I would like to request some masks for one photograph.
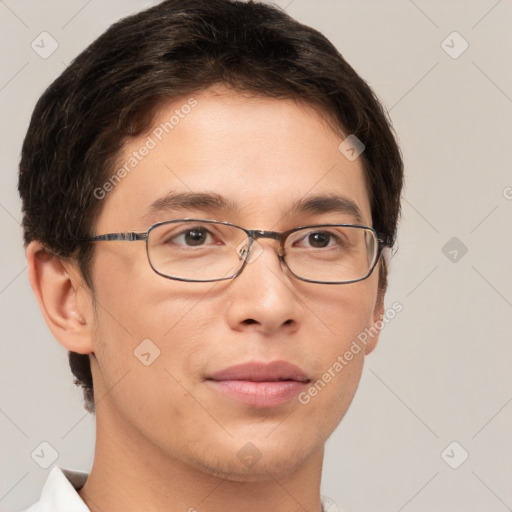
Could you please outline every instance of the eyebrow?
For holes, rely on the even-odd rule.
[[[157,199],[146,208],[143,218],[169,211],[174,211],[196,209],[211,213],[224,213],[233,214],[239,211],[238,205],[232,201],[216,193],[177,193],[171,192]],[[293,203],[289,211],[290,214],[312,214],[339,213],[349,215],[358,223],[363,223],[363,217],[360,209],[354,201],[346,197],[335,194],[323,194],[303,198]]]
[[[197,209],[212,213],[221,211],[229,213],[234,213],[238,211],[237,205],[219,194],[211,193],[177,193],[171,192],[156,200],[147,207],[143,215],[143,219],[156,214],[168,211],[179,210]]]
[[[319,214],[330,213],[338,213],[350,215],[358,223],[363,224],[363,216],[360,209],[354,201],[346,197],[335,194],[324,194],[320,195],[310,196],[302,199],[294,203],[291,208],[291,212],[296,214],[305,213]]]

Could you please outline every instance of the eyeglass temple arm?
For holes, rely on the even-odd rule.
[[[379,234],[378,239],[378,240],[382,246],[387,247],[393,247],[394,244],[396,240],[395,241],[395,236],[389,235]]]
[[[96,236],[88,239],[87,242],[102,241],[129,241],[146,240],[149,234],[145,233],[128,232],[126,233],[113,233]]]

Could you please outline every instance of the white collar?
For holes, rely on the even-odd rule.
[[[42,491],[40,501],[28,508],[25,512],[90,512],[90,510],[86,505],[77,492],[84,484],[88,477],[87,473],[65,469],[55,466],[51,470]]]

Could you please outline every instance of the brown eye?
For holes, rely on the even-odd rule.
[[[207,237],[206,231],[201,229],[192,229],[184,234],[184,239],[188,246],[189,245],[195,246],[203,244]]]
[[[325,232],[317,232],[307,235],[308,244],[312,247],[317,248],[322,248],[328,246],[332,238],[332,234]]]
[[[213,242],[213,238],[210,232],[205,228],[197,226],[199,227],[188,228],[184,230],[177,234],[172,234],[168,239],[166,243],[176,245],[191,247],[195,247],[204,245]]]

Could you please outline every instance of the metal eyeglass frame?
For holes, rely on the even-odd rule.
[[[278,243],[278,257],[292,275],[298,279],[307,282],[319,284],[349,284],[367,279],[372,273],[385,247],[391,248],[394,244],[394,240],[392,236],[377,233],[372,227],[354,224],[318,224],[301,226],[282,232],[262,230],[249,230],[229,222],[190,218],[181,219],[158,222],[149,227],[146,232],[109,233],[92,237],[81,242],[85,243],[103,241],[146,241],[146,252],[150,266],[156,274],[169,279],[187,282],[213,282],[234,279],[243,271],[248,261],[252,245],[255,240],[262,238],[275,239]],[[239,270],[230,276],[214,279],[202,280],[174,277],[160,272],[154,267],[149,254],[148,238],[151,231],[156,228],[163,225],[184,222],[197,222],[215,224],[219,224],[236,228],[247,234],[248,242],[247,252],[242,256],[243,262]],[[294,273],[290,268],[285,260],[284,245],[288,236],[297,231],[309,228],[319,228],[322,227],[349,227],[372,231],[378,244],[376,256],[366,275],[357,279],[345,281],[321,281],[304,278]]]

